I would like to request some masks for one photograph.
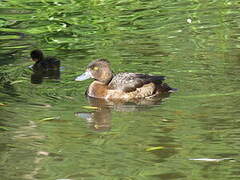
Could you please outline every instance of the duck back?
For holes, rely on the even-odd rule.
[[[157,85],[158,84],[162,84],[162,83],[165,78],[164,76],[154,76],[146,74],[132,73],[120,73],[115,75],[109,84],[110,89],[123,90],[121,91],[128,92],[135,91],[136,89],[141,87],[145,85],[146,84],[153,83]]]

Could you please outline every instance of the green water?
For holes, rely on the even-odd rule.
[[[118,1],[108,0],[58,0],[54,1],[16,0],[0,1],[0,141],[0,179],[7,180],[46,180],[67,179],[71,180],[90,179],[126,179],[197,180],[216,179],[223,180],[240,178],[239,148],[240,128],[240,36],[239,32],[240,24],[240,1],[208,1],[188,0],[184,1],[162,0],[122,0]],[[180,90],[156,104],[142,106],[131,104],[108,104],[103,106],[90,101],[84,95],[85,90],[91,81],[75,82],[75,77],[83,73],[87,64],[97,58],[106,58],[111,62],[114,72],[134,72],[164,75],[168,77],[166,83]],[[27,67],[32,64],[28,55],[34,48],[41,48],[46,54],[60,58],[62,65],[60,81],[45,79],[42,84],[31,84],[30,79],[32,71]],[[217,162],[189,160],[199,158],[231,158],[233,159]],[[91,110],[93,105],[101,108]],[[81,118],[80,113],[85,115]]]

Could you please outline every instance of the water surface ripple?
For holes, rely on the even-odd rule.
[[[194,1],[122,0],[118,1],[90,0],[75,1],[51,0],[38,1],[28,0],[1,1],[0,8],[0,136],[0,170],[1,178],[6,180],[47,179],[161,179],[165,180],[178,179],[239,179],[239,150],[240,126],[239,115],[240,89],[239,17],[239,1]],[[114,72],[136,72],[168,76],[166,82],[180,90],[159,102],[145,105],[127,104],[114,104],[88,99],[83,95],[90,81],[74,82],[75,77],[83,73],[88,63],[97,58],[105,58],[110,61]],[[32,71],[28,67],[34,63],[30,61],[29,52],[38,47],[49,55],[58,57],[62,63],[60,80],[44,79],[41,84],[31,84]]]

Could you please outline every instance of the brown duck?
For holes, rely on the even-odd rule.
[[[87,95],[94,98],[102,98],[108,100],[117,100],[130,101],[144,99],[153,99],[164,94],[176,91],[176,89],[169,87],[166,83],[162,83],[166,78],[163,76],[143,74],[135,73],[131,73],[125,72],[114,75],[110,68],[110,64],[107,60],[103,59],[99,59],[94,61],[89,64],[85,73],[79,76],[74,80],[78,81],[82,81],[91,78],[95,79],[94,80],[87,89],[86,94]]]

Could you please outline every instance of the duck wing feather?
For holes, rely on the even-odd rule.
[[[153,83],[159,85],[165,80],[165,76],[160,76],[144,74],[134,73],[118,73],[120,74],[116,74],[112,79],[109,84],[109,88],[112,89],[121,90],[125,92],[129,92],[134,91],[138,88],[142,87],[144,85],[149,83]]]

